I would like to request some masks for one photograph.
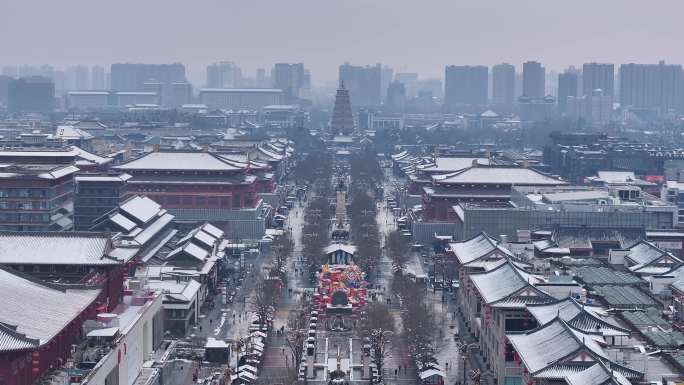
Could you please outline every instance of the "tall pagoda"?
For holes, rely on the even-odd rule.
[[[335,136],[347,136],[352,134],[355,128],[350,100],[349,91],[344,86],[344,81],[342,81],[337,91],[335,101],[331,124],[331,133]]]

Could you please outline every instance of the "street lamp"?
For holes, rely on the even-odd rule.
[[[465,344],[466,343],[462,344],[457,344],[457,347],[461,353],[461,358],[463,361],[463,385],[467,384],[466,372],[467,356],[470,350],[479,348],[479,345],[475,343]]]

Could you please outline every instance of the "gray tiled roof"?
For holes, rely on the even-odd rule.
[[[644,307],[657,306],[655,301],[635,287],[625,286],[606,285],[604,286],[595,286],[594,289],[605,301],[609,306],[621,308],[630,307]]]
[[[491,237],[485,233],[481,233],[468,240],[462,242],[450,243],[449,247],[458,260],[461,265],[466,265],[482,257],[489,255],[497,250],[502,256],[507,255],[512,256],[511,252],[499,246],[500,241]]]
[[[0,323],[0,352],[27,350],[33,349],[39,346],[40,341],[36,339],[31,339],[7,326]]]
[[[195,171],[199,170],[206,171],[229,171],[240,170],[243,168],[235,166],[213,154],[205,152],[152,152],[131,161],[114,167],[115,169],[126,170],[180,170]]]
[[[107,256],[110,249],[109,239],[105,234],[84,232],[41,232],[37,233],[27,232],[0,233],[0,263],[6,264],[67,265],[115,265],[121,262]]]
[[[633,285],[646,282],[632,274],[615,270],[608,267],[583,266],[575,268],[574,271],[575,277],[579,279],[588,285]]]
[[[2,305],[0,309],[0,322],[16,328],[17,332],[24,334],[30,338],[39,339],[41,344],[48,342],[95,301],[100,292],[100,288],[62,288],[34,280],[0,268],[0,290],[3,294]]]
[[[535,297],[542,297],[543,299],[550,300],[549,296],[534,288],[533,284],[537,279],[537,277],[526,272],[515,265],[512,261],[508,262],[490,271],[483,273],[472,273],[469,277],[486,304],[492,304],[512,296],[521,296],[520,292],[527,288],[531,290],[529,297],[538,303]],[[516,299],[516,303],[521,302]]]
[[[548,176],[529,168],[492,166],[478,166],[469,168],[454,173],[441,176],[436,176],[432,179],[441,184],[488,184],[511,185],[535,185],[540,186],[544,185],[551,186],[563,185],[568,184],[561,180]]]

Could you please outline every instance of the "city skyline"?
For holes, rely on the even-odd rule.
[[[258,5],[244,1],[225,3],[208,2],[197,6],[164,3],[165,17],[158,20],[148,18],[162,3],[135,3],[125,0],[114,5],[98,4],[77,0],[67,5],[38,1],[4,3],[0,5],[0,14],[8,16],[0,26],[0,43],[5,47],[1,65],[48,63],[60,67],[125,62],[156,63],[183,62],[188,69],[189,81],[202,84],[206,65],[219,61],[235,61],[248,73],[281,62],[304,63],[312,72],[312,84],[336,82],[338,65],[346,61],[358,65],[381,63],[392,67],[398,72],[419,72],[423,78],[440,77],[446,65],[491,65],[506,62],[519,66],[527,60],[539,61],[548,69],[558,70],[586,62],[625,63],[684,62],[684,54],[673,50],[684,30],[675,18],[684,8],[684,4],[668,1],[668,12],[661,12],[662,8],[645,8],[634,2],[605,1],[591,4],[592,13],[585,12],[584,0],[572,8],[563,9],[562,18],[556,8],[533,1],[507,2],[503,1],[469,2],[455,4],[445,1],[431,1],[431,6],[419,7],[408,1],[352,1],[321,4],[306,0],[284,3],[267,0]],[[110,20],[126,20],[127,29],[101,28],[102,14]],[[32,14],[32,24],[43,28],[25,28],[23,16],[39,4],[45,12]],[[622,22],[609,25],[605,22],[606,14]],[[79,23],[64,23],[63,19],[78,16]],[[22,30],[22,44],[15,44],[17,30]],[[330,26],[333,19],[350,26]],[[99,32],[84,35],[83,30]],[[125,5],[135,6],[135,12]]]

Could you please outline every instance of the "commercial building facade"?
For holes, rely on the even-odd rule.
[[[515,68],[513,65],[506,63],[502,63],[492,67],[492,101],[495,107],[510,109],[514,106],[515,100]]]
[[[212,109],[230,109],[234,110],[245,109],[254,109],[259,110],[266,106],[284,104],[284,94],[282,90],[278,89],[201,89],[199,95],[200,103]]]
[[[379,106],[382,101],[382,68],[380,64],[373,66],[354,66],[348,63],[339,66],[339,79],[340,83],[344,82],[345,88],[349,90],[350,97],[353,102],[353,107],[364,107]]]
[[[460,107],[465,106],[483,106],[487,105],[488,99],[488,68],[485,66],[447,66],[445,70],[445,106],[451,110],[456,110]]]

